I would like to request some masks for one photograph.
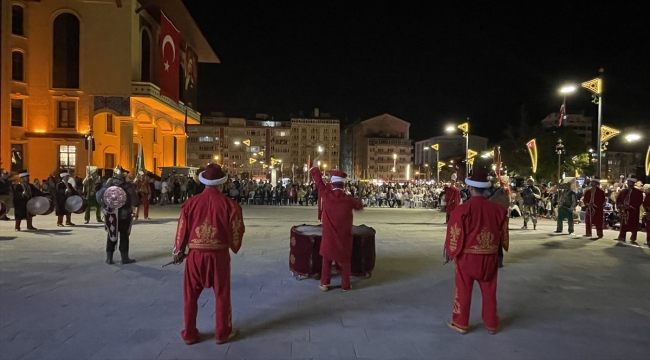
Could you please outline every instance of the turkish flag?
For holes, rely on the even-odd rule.
[[[176,102],[179,102],[179,71],[181,55],[180,48],[180,33],[165,15],[161,12],[161,60],[161,71],[160,82],[161,94],[170,98]]]

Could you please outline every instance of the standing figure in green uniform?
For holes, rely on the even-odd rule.
[[[558,203],[558,208],[557,229],[554,233],[562,233],[563,227],[563,221],[566,219],[568,223],[568,229],[569,235],[574,235],[574,224],[573,213],[577,204],[577,195],[575,189],[576,182],[574,177],[566,183],[561,185],[563,189],[560,195],[560,200]]]

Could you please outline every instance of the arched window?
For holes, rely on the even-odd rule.
[[[54,88],[58,88],[79,89],[79,65],[80,43],[80,24],[78,18],[74,15],[70,13],[62,13],[55,18],[53,26],[53,65],[52,84]]]
[[[148,32],[143,30],[141,36],[141,82],[151,82],[151,42],[150,37]]]
[[[24,27],[23,23],[24,15],[24,8],[19,5],[12,5],[12,34],[21,36],[24,35]]]
[[[24,82],[24,56],[23,52],[19,51],[12,51],[12,80],[17,81]]]

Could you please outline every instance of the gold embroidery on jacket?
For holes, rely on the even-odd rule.
[[[239,243],[241,239],[241,234],[242,220],[239,216],[238,213],[235,218],[232,222],[233,240],[234,245],[237,246]]]
[[[449,228],[449,235],[450,239],[449,244],[449,248],[451,252],[455,251],[457,247],[458,243],[458,239],[460,235],[460,229],[457,224],[456,222],[452,227]]]
[[[204,221],[201,226],[197,227],[195,230],[197,237],[193,242],[199,244],[215,243],[219,242],[215,238],[216,232],[217,234],[217,229],[211,225],[209,218],[206,217]]]
[[[494,239],[494,234],[492,234],[486,226],[481,231],[476,237],[476,239],[479,245],[475,245],[470,248],[472,249],[465,249],[465,253],[480,254],[490,254],[496,252],[498,248],[498,245],[493,243]]]
[[[176,242],[177,242],[182,239],[183,233],[183,217],[182,215],[179,219],[176,236]]]

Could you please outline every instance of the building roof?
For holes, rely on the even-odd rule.
[[[157,9],[162,10],[169,19],[180,32],[183,38],[192,48],[195,52],[200,63],[220,63],[220,60],[201,31],[191,15],[181,0],[138,0],[142,7],[146,9]]]
[[[394,116],[387,113],[384,113],[384,114],[365,120],[360,122],[359,124],[373,121],[389,119],[392,120],[394,119],[407,124],[410,125],[410,123]]]

